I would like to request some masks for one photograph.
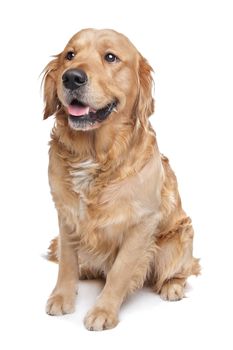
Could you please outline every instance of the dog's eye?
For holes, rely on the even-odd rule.
[[[107,53],[104,57],[105,60],[110,63],[118,61],[119,59],[117,56],[111,53]]]
[[[69,51],[66,55],[65,58],[68,60],[72,60],[75,56],[75,55],[73,51]]]

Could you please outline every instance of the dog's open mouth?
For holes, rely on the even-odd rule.
[[[83,130],[87,129],[94,128],[101,122],[103,121],[111,114],[113,110],[116,110],[117,103],[118,102],[114,101],[108,104],[103,108],[96,110],[87,105],[85,105],[81,102],[76,99],[74,99],[67,107],[69,115],[68,119],[70,127],[77,130]]]

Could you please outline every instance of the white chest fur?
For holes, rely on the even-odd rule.
[[[69,165],[70,167],[69,172],[71,177],[72,187],[73,191],[77,193],[82,193],[88,190],[90,185],[94,178],[99,167],[98,163],[96,163],[91,159],[89,159],[84,161],[75,163],[70,163]]]

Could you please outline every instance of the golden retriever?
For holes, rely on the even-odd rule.
[[[197,275],[200,269],[198,260],[192,256],[193,231],[190,219],[182,208],[175,175],[170,167],[168,159],[159,152],[155,134],[147,118],[153,113],[154,105],[152,94],[152,69],[146,60],[125,36],[112,30],[85,29],[74,35],[66,46],[63,52],[56,56],[45,68],[44,84],[45,118],[55,114],[55,124],[51,136],[49,156],[49,180],[52,196],[58,213],[59,229],[59,238],[52,241],[49,254],[50,260],[59,260],[59,269],[57,283],[47,303],[46,312],[51,315],[59,315],[74,312],[78,279],[103,278],[107,281],[95,305],[86,315],[84,322],[87,329],[97,331],[117,326],[120,306],[128,294],[145,285],[149,285],[166,300],[176,301],[183,298],[186,279],[193,274]]]

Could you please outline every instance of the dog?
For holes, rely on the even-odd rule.
[[[49,260],[59,261],[59,271],[56,285],[47,302],[46,310],[49,315],[59,315],[74,312],[78,279],[104,278],[105,285],[94,307],[87,314],[83,322],[87,329],[97,331],[113,328],[117,325],[120,306],[128,295],[144,285],[149,286],[165,300],[175,301],[183,298],[186,281],[190,275],[198,275],[200,270],[199,260],[193,257],[192,250],[194,232],[191,221],[182,208],[175,175],[169,164],[169,160],[159,152],[155,133],[148,119],[154,111],[152,67],[125,36],[113,30],[84,29],[73,36],[61,53],[54,57],[44,70],[44,119],[55,114],[55,125],[52,130],[49,154],[49,182],[54,203],[58,213],[59,237],[52,241],[49,250]]]

